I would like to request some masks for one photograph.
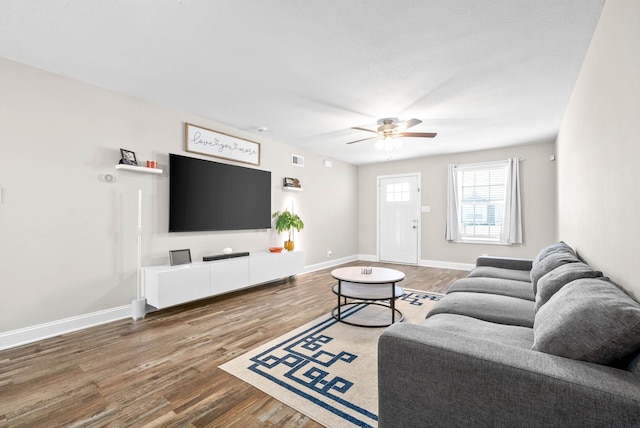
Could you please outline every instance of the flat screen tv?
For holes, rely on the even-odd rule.
[[[169,216],[169,232],[210,231],[261,229],[271,228],[271,172],[210,161],[173,154],[169,154],[170,199]]]

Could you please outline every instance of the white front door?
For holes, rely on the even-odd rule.
[[[419,174],[413,174],[378,177],[378,237],[379,261],[413,264],[418,264],[420,228],[419,215],[420,204],[419,191]]]

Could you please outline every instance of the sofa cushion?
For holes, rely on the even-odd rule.
[[[529,300],[521,299],[513,297],[482,293],[468,292],[455,292],[447,295],[434,305],[428,314],[427,318],[436,314],[445,313],[463,315],[490,322],[527,327],[532,327],[534,320],[534,302]]]
[[[469,277],[455,280],[446,294],[457,292],[469,292],[494,294],[507,296],[534,301],[535,297],[533,293],[532,284],[528,282],[506,279],[479,277]]]
[[[602,277],[602,272],[596,271],[586,263],[579,262],[570,263],[560,266],[544,275],[538,280],[537,287],[537,292],[535,296],[535,310],[536,312],[558,291],[565,285],[575,280],[583,278],[593,278]]]
[[[587,278],[574,281],[564,286],[543,305],[535,316],[533,350],[584,361],[613,366],[619,365],[640,348],[640,305],[614,284],[605,279]]]
[[[518,270],[495,267],[487,266],[479,266],[472,269],[468,275],[468,277],[477,277],[496,278],[514,280],[530,283],[530,270]]]
[[[516,326],[489,322],[466,316],[454,314],[443,314],[431,316],[420,324],[430,327],[469,337],[477,338],[507,345],[514,346],[526,349],[530,349],[533,343],[533,329],[526,327]]]
[[[562,265],[569,263],[574,263],[579,261],[577,257],[574,253],[565,251],[559,251],[548,255],[538,263],[534,265],[530,273],[530,276],[533,287],[534,294],[537,294],[537,283],[541,277]]]
[[[518,258],[494,256],[483,255],[476,258],[476,266],[486,266],[507,269],[515,270],[530,271],[532,267],[532,259]]]
[[[559,252],[566,252],[573,253],[575,256],[575,251],[568,245],[562,241],[556,243],[546,247],[541,250],[534,258],[532,262],[533,266],[534,266],[540,262],[546,257],[551,254]]]

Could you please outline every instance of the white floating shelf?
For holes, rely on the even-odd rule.
[[[304,190],[301,188],[299,188],[287,186],[283,186],[282,189],[288,191],[301,192]]]
[[[139,166],[130,165],[122,164],[117,164],[115,168],[119,170],[125,170],[135,172],[155,174],[162,174],[163,170],[158,168],[150,168]]]

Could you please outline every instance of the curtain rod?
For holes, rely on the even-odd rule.
[[[460,167],[465,168],[473,168],[492,165],[496,165],[500,164],[507,163],[509,159],[504,160],[492,161],[474,163],[454,164],[452,165],[456,168]],[[521,162],[525,161],[525,159],[523,158],[516,158]]]

